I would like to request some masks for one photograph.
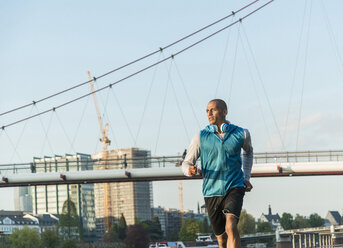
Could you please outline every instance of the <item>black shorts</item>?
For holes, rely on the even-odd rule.
[[[241,187],[236,187],[238,188],[233,188],[229,190],[225,196],[209,197],[205,197],[205,202],[211,224],[215,235],[222,235],[225,231],[226,218],[226,214],[232,214],[239,219],[245,193],[245,188]]]

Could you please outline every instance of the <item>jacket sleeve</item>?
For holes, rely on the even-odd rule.
[[[250,179],[252,166],[253,164],[253,149],[252,145],[250,132],[246,129],[244,129],[245,140],[243,146],[243,162],[242,160],[243,165],[244,179],[247,181],[251,180]]]
[[[189,173],[189,166],[195,165],[200,155],[200,132],[195,135],[194,136],[190,144],[188,149],[184,160],[182,164],[182,170],[185,176],[190,176]]]

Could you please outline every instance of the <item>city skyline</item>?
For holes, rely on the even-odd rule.
[[[276,1],[238,24],[167,62],[127,80],[97,94],[105,123],[109,123],[109,136],[112,141],[111,149],[130,147],[137,147],[151,151],[152,155],[180,155],[188,147],[191,137],[207,124],[205,109],[208,100],[217,97],[226,100],[229,106],[228,120],[250,130],[255,152],[307,150],[327,150],[342,149],[341,139],[343,132],[340,127],[343,119],[340,109],[343,89],[342,48],[343,34],[340,27],[343,18],[339,11],[343,4],[339,1]],[[3,3],[0,12],[3,38],[0,42],[0,70],[1,74],[0,109],[1,113],[88,80],[87,71],[93,76],[97,76],[153,51],[229,14],[251,2],[220,2],[210,3],[194,1],[169,1],[162,3],[146,1],[133,4],[116,1],[106,1],[96,4],[91,1],[47,3],[42,0],[34,3],[18,2]],[[17,163],[31,161],[33,157],[80,152],[92,155],[101,150],[100,133],[91,96],[58,110],[0,131],[0,163]],[[331,208],[341,212],[343,202],[333,191],[343,189],[341,176],[323,176],[319,177],[283,178],[253,178],[254,191],[247,193],[243,208],[255,216],[264,211],[269,204],[283,212],[288,208],[303,215],[307,212],[316,212],[322,216]],[[89,92],[91,88],[87,85],[77,90],[11,114],[0,116],[0,126],[6,125],[19,118],[38,113]],[[203,35],[199,34],[186,43],[162,52],[148,60],[97,81],[95,85],[96,89],[103,87],[144,67],[168,56],[212,32],[208,31]],[[154,206],[178,207],[177,182],[153,182]],[[200,180],[184,181],[184,207],[195,210],[198,202],[203,203]],[[7,199],[12,199],[14,190],[1,188],[0,192]],[[0,202],[0,208],[13,209],[13,201]],[[226,20],[225,25],[238,20],[244,14],[238,14]],[[252,10],[267,1],[261,1],[248,9]],[[220,24],[210,30],[215,31],[224,26]]]

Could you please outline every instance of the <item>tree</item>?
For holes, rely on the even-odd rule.
[[[292,229],[293,217],[290,213],[283,213],[281,219],[280,218],[280,223],[283,229],[286,230]]]
[[[174,230],[168,233],[167,234],[167,239],[170,241],[175,241],[179,240],[179,232],[176,230]]]
[[[11,248],[36,248],[41,246],[41,240],[38,231],[34,229],[24,226],[23,229],[14,229],[13,233],[8,237],[8,241],[9,243]]]
[[[119,229],[118,224],[114,223],[113,223],[111,227],[111,229],[109,235],[109,241],[111,242],[115,242],[119,241]]]
[[[273,232],[272,228],[269,222],[263,222],[259,220],[257,223],[257,226],[256,231],[262,233]]]
[[[294,229],[305,228],[310,227],[310,225],[309,220],[305,217],[298,214],[297,214],[292,224],[292,228]]]
[[[127,225],[125,218],[123,214],[121,214],[121,216],[119,220],[118,235],[119,239],[121,240],[125,240],[126,237]]]
[[[41,233],[41,237],[42,243],[45,248],[55,248],[59,246],[60,242],[60,238],[55,230],[47,229],[45,231]]]
[[[241,212],[240,219],[239,218],[238,228],[240,235],[250,234],[255,233],[255,220],[253,216],[247,213],[247,211],[243,209]]]
[[[62,248],[77,248],[77,244],[75,239],[67,239],[63,241],[61,247]]]
[[[200,227],[201,225],[199,221],[193,218],[188,218],[190,219],[185,220],[183,224],[179,233],[179,237],[181,241],[193,241],[195,240],[197,235],[196,234],[200,232]]]
[[[74,202],[71,200],[66,200],[63,205],[62,210],[62,214],[61,214],[59,219],[58,228],[60,233],[64,239],[69,239],[77,237],[81,236],[80,235],[80,230],[81,228],[79,220]]]
[[[317,213],[314,213],[310,215],[309,218],[309,222],[311,227],[320,227],[324,225],[324,219],[320,217]]]
[[[127,248],[143,248],[148,247],[149,243],[149,236],[148,232],[144,227],[142,224],[134,224],[136,225],[131,225],[127,228],[126,237],[124,241],[126,245]]]
[[[160,223],[158,217],[154,216],[151,221],[149,220],[143,221],[142,224],[148,232],[149,233],[149,237],[150,241],[160,241],[163,237],[163,232],[162,232]]]

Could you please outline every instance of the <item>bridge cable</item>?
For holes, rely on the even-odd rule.
[[[303,99],[305,84],[306,75],[308,58],[309,38],[312,13],[312,1],[310,1],[309,18],[308,26],[307,31],[305,45],[305,50],[304,65],[302,79],[302,83],[301,94],[299,112],[298,121],[296,139],[296,144],[295,151],[297,151],[298,147],[299,137],[301,120],[302,116],[303,100]]]
[[[164,111],[165,109],[166,101],[168,93],[168,90],[170,78],[170,73],[172,65],[172,63],[170,63],[168,71],[168,77],[166,83],[166,87],[164,96],[163,101],[161,112],[158,128],[156,140],[154,152],[155,155],[157,151],[157,149],[158,143],[160,135],[161,126],[163,118]]]
[[[259,108],[260,113],[267,133],[268,142],[273,152],[274,150],[273,145],[271,141],[271,136],[269,132],[269,130],[263,110],[263,108],[260,97],[259,96],[256,85],[256,81],[253,75],[252,71],[252,67],[249,62],[248,56],[245,48],[244,43],[241,37],[241,35],[239,32],[239,40],[241,40],[241,43],[243,51],[247,66],[250,78],[251,78],[252,85],[258,102]]]
[[[268,105],[270,111],[276,128],[277,129],[281,144],[282,148],[285,149],[281,134],[280,129],[277,123],[269,98],[264,85],[260,70],[259,69],[253,52],[252,47],[249,41],[247,34],[246,34],[244,26],[242,24],[242,27],[243,33],[246,39],[250,53],[251,54],[254,65],[257,72],[258,78],[263,90],[263,92],[266,98]]]
[[[58,112],[55,112],[56,117],[62,129],[62,131],[63,131],[66,138],[69,143],[69,145],[73,148],[71,149],[75,152],[73,153],[76,153],[76,149],[74,147],[71,139],[70,138],[70,137],[67,132],[66,128],[65,128],[61,119],[59,116]]]
[[[287,133],[288,125],[288,121],[290,112],[291,104],[293,96],[294,89],[296,78],[296,74],[298,67],[300,54],[301,42],[304,30],[305,18],[306,14],[307,6],[308,1],[306,0],[305,3],[303,14],[302,22],[301,26],[299,39],[296,56],[295,66],[294,68],[292,82],[291,87],[291,91],[288,103],[287,113],[286,116],[285,127],[283,135],[283,141],[285,144],[286,131]]]
[[[112,140],[114,144],[114,149],[118,149],[120,148],[118,144],[119,144],[119,143],[116,137],[116,133],[114,132],[113,125],[109,125],[110,131],[111,129],[112,136]],[[109,116],[108,118],[110,118]]]
[[[180,115],[181,121],[183,125],[187,139],[187,142],[189,142],[191,141],[186,126],[182,113],[178,98],[176,93],[173,81],[171,74],[173,66],[175,67],[174,59],[172,59],[171,62],[170,67],[168,72],[168,68],[166,65],[166,69],[169,76],[170,75],[169,79],[172,90],[175,100],[178,111]]]
[[[145,115],[149,99],[151,94],[152,88],[154,84],[156,77],[158,66],[156,66],[153,72],[152,79],[151,79],[149,87],[147,96],[145,99],[145,100],[141,117],[139,122],[138,127],[136,134],[134,146],[138,145],[137,144],[138,139],[143,122]],[[159,55],[158,60],[160,60],[161,56],[163,53],[162,51]]]
[[[343,79],[343,61],[338,47],[336,38],[335,37],[331,23],[324,4],[322,0],[321,1],[322,9],[325,21],[326,26],[333,46],[336,57],[337,62],[340,66],[340,72]]]
[[[260,0],[256,0],[235,11],[232,11],[232,13],[202,28],[201,28],[194,32],[175,41],[148,54],[123,65],[103,74],[95,78],[99,79],[122,69],[138,62],[158,53],[163,50],[164,50],[173,46],[206,29],[216,24],[221,22],[237,13],[238,13],[259,1]],[[40,99],[31,103],[23,105],[2,113],[0,113],[0,116],[5,115],[10,113],[36,104],[64,93],[89,83],[90,81],[89,79],[88,81],[81,83],[61,91]]]
[[[21,162],[23,162],[23,161],[18,152],[17,153],[17,148],[14,144],[10,137],[5,130],[4,132],[6,135],[14,151]]]
[[[81,124],[85,114],[89,101],[90,97],[86,98],[86,103],[85,101],[84,107],[82,111],[81,116],[75,131],[74,134],[71,144],[71,146],[69,150],[72,150],[77,137],[78,133],[80,129]]]
[[[113,96],[116,101],[118,107],[120,111],[124,121],[126,125],[129,132],[130,136],[132,139],[133,143],[135,142],[135,138],[131,129],[129,123],[123,110],[120,104],[120,102],[113,89],[112,88],[111,92]]]
[[[171,86],[174,96],[176,103],[177,108],[180,115],[181,120],[184,128],[188,143],[189,142],[191,141],[187,128],[184,118],[182,114],[181,108],[180,105],[176,92],[175,87],[172,80],[171,81]],[[174,59],[171,62],[173,65]]]
[[[51,153],[53,153],[53,149],[51,144],[48,138],[48,135],[42,120],[40,115],[39,114],[39,110],[37,106],[38,105],[34,105],[34,107],[36,110],[38,114],[37,116],[39,117],[39,121],[44,132],[46,139],[46,140],[51,151]]]
[[[224,47],[224,51],[222,59],[220,68],[219,73],[217,84],[215,90],[214,98],[218,98],[217,96],[218,90],[221,80],[224,66],[226,57],[228,51],[228,47],[230,39],[231,29],[229,29],[228,32],[226,41]],[[232,21],[234,17],[235,16],[233,16]]]
[[[114,146],[117,147],[118,147],[117,141],[115,137],[115,133],[113,132],[113,128],[107,123],[111,123],[110,118],[110,116],[107,111],[108,102],[109,102],[110,93],[112,89],[110,86],[110,89],[107,90],[107,93],[106,98],[104,103],[102,97],[99,97],[101,103],[103,107],[102,120],[103,118],[104,123],[108,124],[109,128],[110,127],[113,137],[111,140],[111,145],[113,139]],[[99,131],[99,137],[103,136],[102,135]],[[93,82],[95,82],[94,79]],[[94,86],[97,87],[97,85]],[[105,119],[106,117],[106,121]],[[109,134],[108,135],[109,137]],[[97,149],[97,146],[96,147]]]
[[[52,112],[48,122],[48,125],[46,131],[44,127],[44,139],[42,145],[41,152],[39,153],[43,158],[44,156],[44,152],[45,144],[47,141],[50,148],[52,153],[53,153],[53,149],[50,142],[48,138],[48,134],[51,126],[54,113],[55,112]],[[41,123],[43,127],[42,121],[41,119]]]
[[[176,56],[184,52],[197,45],[214,36],[228,28],[234,25],[248,17],[274,1],[275,0],[270,0],[270,1],[251,12],[246,15],[238,20],[220,29],[215,32],[196,42],[190,45],[185,48],[180,50],[174,54],[173,54],[168,57],[150,65],[127,76],[99,89],[94,91],[94,93],[101,91],[112,86],[130,78],[147,70],[157,65],[175,57]],[[51,109],[46,110],[40,113],[27,117],[3,126],[0,128],[3,130],[8,127],[19,123],[26,120],[30,119],[57,109],[63,107],[79,100],[92,94],[92,92],[81,96],[59,105]]]
[[[240,37],[240,29],[241,25],[238,25],[238,27],[236,43],[235,51],[233,61],[233,66],[232,70],[231,77],[229,85],[229,91],[228,93],[229,97],[227,101],[228,105],[229,106],[230,106],[232,93],[232,89],[234,82],[234,77],[236,68],[236,64],[237,58],[238,48]]]
[[[199,129],[201,129],[200,123],[195,112],[190,96],[188,93],[186,86],[185,88],[185,83],[176,63],[175,64],[175,59],[174,62],[174,66],[181,82],[188,101],[192,111],[194,117],[198,125]]]
[[[17,149],[22,138],[24,134],[28,121],[27,120],[24,124],[24,126],[18,139],[15,146],[15,149]],[[13,152],[10,160],[12,162],[14,158],[15,154],[14,150]],[[33,106],[30,110],[29,116],[32,112],[33,110]]]

